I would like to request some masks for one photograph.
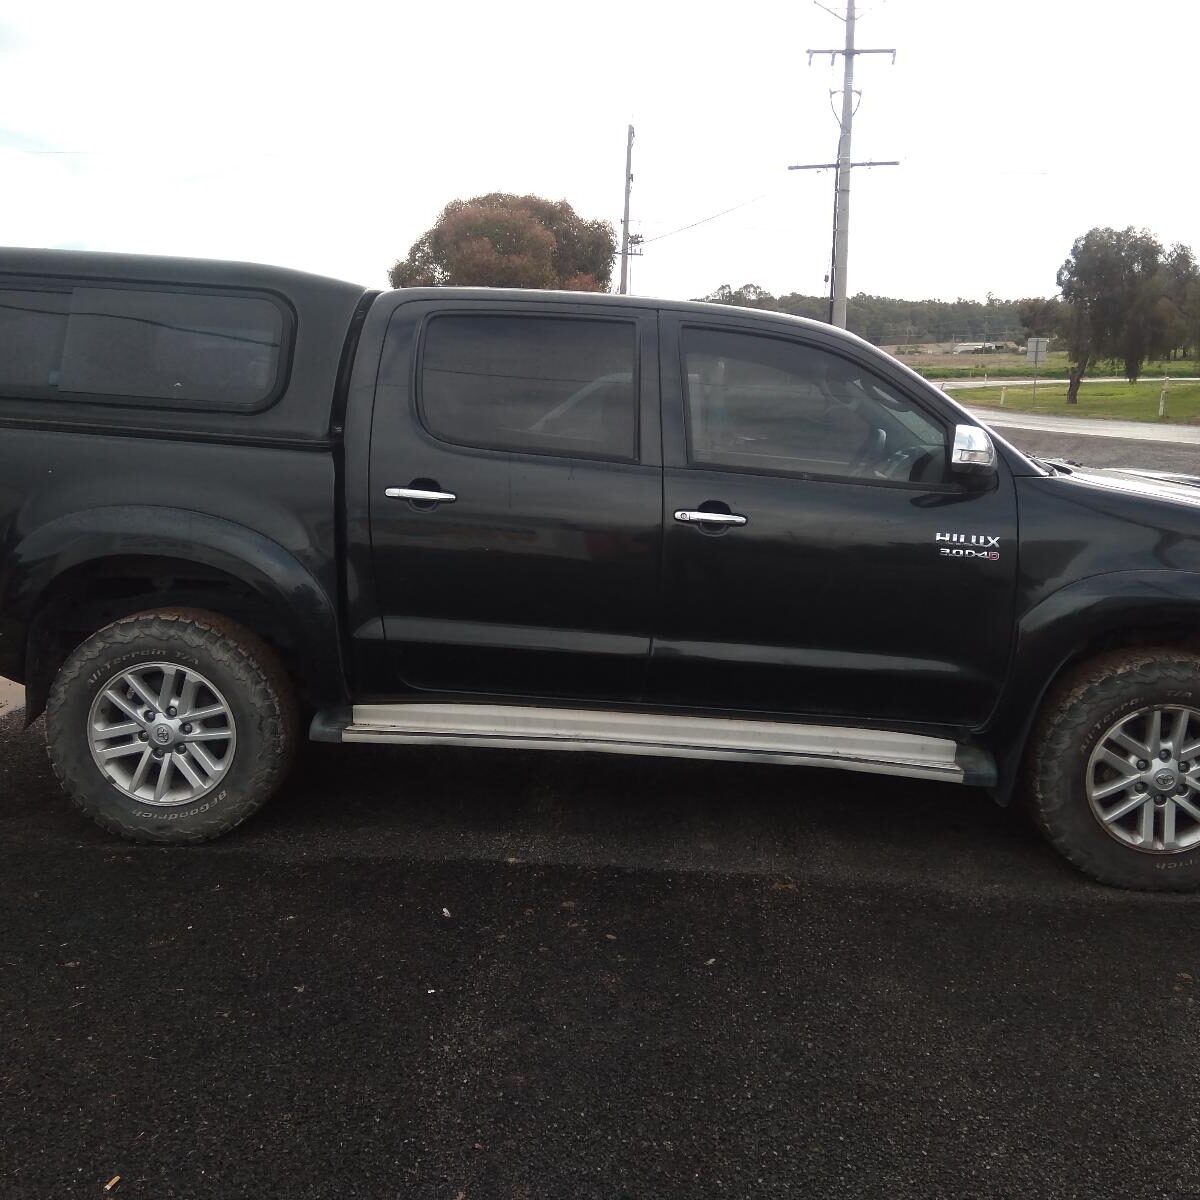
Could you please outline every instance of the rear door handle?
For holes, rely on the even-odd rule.
[[[403,499],[421,502],[451,503],[456,501],[456,495],[452,493],[414,488],[403,488],[391,487],[384,490],[387,498]]]
[[[735,526],[743,526],[747,524],[747,518],[743,515],[695,510],[679,510],[674,513],[674,519],[679,522],[688,523],[704,522],[705,523]]]

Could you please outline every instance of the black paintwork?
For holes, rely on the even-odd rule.
[[[444,299],[415,301],[397,292],[378,375],[370,456],[371,493],[369,500],[377,599],[387,646],[380,686],[447,692],[460,691],[630,701],[642,698],[653,629],[660,563],[662,473],[654,444],[657,420],[657,331],[653,311],[642,311],[637,318],[645,433],[640,463],[623,463],[469,448],[437,440],[424,430],[415,410],[413,391],[414,358],[427,318],[434,312],[478,310],[479,302]],[[453,492],[457,502],[433,507],[384,497],[384,488],[414,485]],[[512,312],[596,314],[600,305],[529,300],[505,305]]]
[[[293,650],[314,706],[329,714],[353,701],[429,694],[777,715],[944,731],[997,755],[1007,791],[1037,702],[1065,663],[1109,642],[1190,638],[1200,615],[1200,492],[1166,481],[1045,471],[999,439],[996,477],[987,485],[836,482],[688,466],[677,336],[681,323],[774,331],[863,363],[946,427],[975,420],[919,376],[861,340],[823,325],[775,314],[618,297],[476,289],[415,289],[381,293],[276,268],[183,260],[18,250],[0,252],[0,280],[45,276],[270,292],[295,315],[287,385],[272,407],[244,415],[0,397],[0,674],[35,682],[31,716],[47,679],[38,622],[55,587],[88,588],[92,573],[146,561],[198,564],[234,579],[268,616],[260,633]],[[620,463],[454,447],[429,436],[416,416],[412,382],[425,320],[445,310],[619,315],[637,324],[641,405],[639,461]],[[999,537],[999,559],[947,558],[935,536],[946,531]],[[677,507],[744,512],[749,524],[721,532],[672,520]],[[428,507],[383,498],[384,487],[416,484],[456,492],[458,503]]]
[[[1016,509],[1010,472],[985,491],[966,490],[960,485],[919,486],[793,478],[689,467],[679,402],[664,407],[664,606],[655,636],[650,697],[656,701],[860,719],[975,725],[985,720],[996,700],[1009,656],[1013,583],[1016,575]],[[997,561],[942,557],[935,536],[941,530],[999,536],[1001,557]],[[748,526],[713,535],[673,520],[675,510],[711,507],[748,516]],[[677,332],[682,317],[671,313],[663,322],[664,394],[677,398],[682,391]],[[805,330],[806,338],[872,366],[879,355],[845,339]],[[761,329],[761,323],[734,310],[704,321],[734,329]]]

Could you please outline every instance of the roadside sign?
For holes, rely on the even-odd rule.
[[[1027,361],[1034,367],[1033,378],[1033,398],[1036,403],[1038,378],[1037,368],[1045,362],[1047,356],[1049,339],[1042,337],[1029,337],[1027,341],[1026,353]]]

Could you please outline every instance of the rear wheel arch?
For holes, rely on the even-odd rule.
[[[25,665],[28,720],[41,713],[55,673],[72,649],[91,633],[122,617],[159,608],[195,607],[238,622],[268,643],[288,666],[306,700],[315,707],[342,702],[345,693],[342,650],[336,612],[325,588],[289,550],[254,530],[202,514],[162,509],[99,509],[50,522],[22,541],[12,559],[18,565],[7,582],[2,608],[21,622],[26,632]]]

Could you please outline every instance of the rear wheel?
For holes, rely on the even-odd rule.
[[[1030,789],[1035,817],[1048,838],[1070,861],[1097,880],[1118,886],[1151,890],[1188,891],[1200,887],[1200,656],[1165,649],[1128,651],[1108,655],[1087,664],[1061,685],[1044,709],[1030,761]]]
[[[133,840],[152,842],[199,842],[221,835],[239,824],[265,803],[284,777],[297,741],[296,708],[287,676],[273,651],[247,630],[215,614],[179,609],[127,617],[93,634],[67,658],[53,686],[47,709],[47,737],[51,765],[72,802],[104,828]]]

